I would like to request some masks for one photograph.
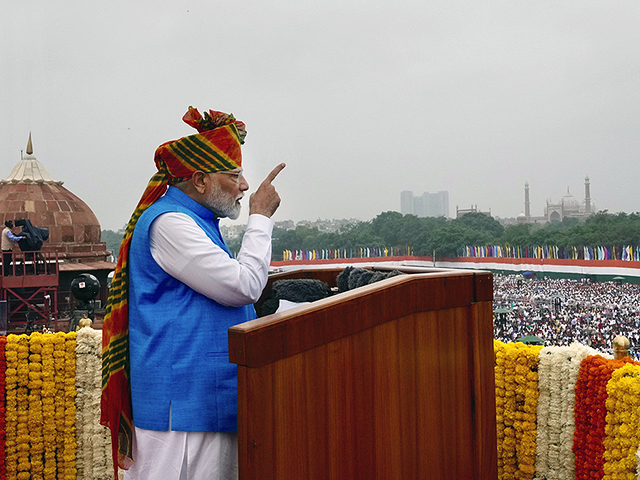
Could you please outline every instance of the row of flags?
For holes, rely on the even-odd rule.
[[[618,246],[572,247],[550,246],[465,246],[458,255],[462,257],[516,258],[591,260],[609,260],[640,261],[640,246]],[[413,247],[357,247],[355,248],[302,250],[298,249],[282,251],[282,261],[303,260],[324,260],[360,258],[398,257],[413,256]]]
[[[298,260],[320,260],[337,259],[360,258],[394,257],[397,256],[413,256],[413,247],[358,247],[356,248],[328,249],[298,250],[283,250],[283,261]]]
[[[621,246],[569,247],[547,246],[466,246],[461,253],[462,257],[516,258],[558,259],[607,260],[640,261],[640,247],[636,246]]]

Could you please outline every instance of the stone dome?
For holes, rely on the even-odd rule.
[[[74,194],[62,186],[63,182],[54,179],[34,155],[30,136],[25,156],[17,163],[7,178],[0,182],[0,218],[3,224],[7,220],[26,218],[35,226],[49,229],[49,239],[43,243],[42,251],[57,251],[60,258],[69,261],[104,261],[107,255],[106,244],[101,242],[101,229],[98,219],[88,205]]]
[[[566,213],[568,211],[574,212],[572,211],[578,211],[579,209],[579,202],[569,193],[569,189],[567,187],[567,194],[563,197],[562,202],[563,207]]]

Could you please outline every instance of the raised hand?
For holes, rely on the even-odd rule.
[[[263,181],[255,192],[250,195],[249,204],[249,214],[260,214],[270,218],[273,215],[279,206],[281,199],[272,183],[277,176],[285,167],[285,163],[281,163],[272,170]]]

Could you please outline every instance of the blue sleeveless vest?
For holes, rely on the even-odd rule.
[[[166,194],[144,212],[137,223],[132,239],[129,256],[129,320],[130,370],[134,425],[140,428],[154,430],[195,431],[220,431],[231,432],[237,430],[237,367],[228,360],[228,330],[231,326],[257,318],[253,306],[226,307],[195,291],[162,270],[152,257],[150,249],[149,230],[152,223],[159,215],[168,212],[181,212],[193,218],[211,240],[231,255],[219,231],[218,222],[213,213],[174,187],[170,187]],[[180,238],[181,232],[174,232]]]

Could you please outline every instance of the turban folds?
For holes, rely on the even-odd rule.
[[[207,173],[230,170],[238,168],[242,165],[241,145],[246,135],[245,123],[235,120],[232,114],[213,111],[205,112],[204,118],[195,108],[191,107],[183,117],[183,121],[198,130],[198,134],[187,136],[175,141],[166,142],[158,147],[155,153],[155,162],[159,172],[166,171],[169,183],[174,184],[187,179],[198,169]]]
[[[137,222],[144,211],[165,193],[168,184],[175,184],[189,179],[197,169],[208,173],[236,169],[242,166],[241,146],[246,134],[245,123],[236,120],[232,115],[210,110],[203,116],[192,106],[182,118],[188,124],[197,129],[198,133],[160,145],[155,152],[155,161],[158,171],[150,180],[127,226],[120,248],[117,264],[111,286],[103,327],[101,419],[100,424],[110,427],[114,468],[114,478],[118,478],[117,467],[127,468],[132,464],[133,422],[129,376],[128,305],[128,256],[131,239]]]

